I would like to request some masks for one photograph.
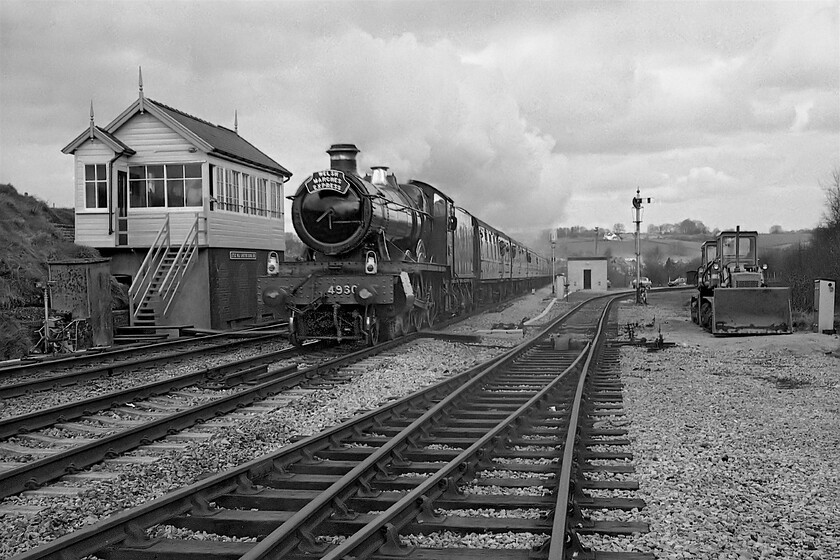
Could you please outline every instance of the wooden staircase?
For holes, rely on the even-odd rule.
[[[169,216],[167,215],[163,225],[139,269],[129,290],[130,310],[130,323],[132,327],[142,327],[155,328],[166,315],[177,294],[186,273],[192,263],[196,258],[200,219],[197,214],[192,227],[180,245],[172,245]]]

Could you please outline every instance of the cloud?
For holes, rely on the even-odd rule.
[[[709,193],[729,196],[760,221],[767,213],[756,212],[766,201],[748,203],[769,189],[781,189],[781,200],[793,201],[794,191],[807,193],[838,159],[840,140],[838,2],[629,2],[625,3],[547,2],[173,2],[25,2],[2,0],[0,10],[0,179],[65,205],[72,205],[72,159],[59,150],[87,126],[89,101],[93,98],[98,124],[107,124],[137,97],[137,68],[142,65],[147,96],[212,122],[230,126],[237,110],[241,135],[295,173],[289,188],[327,164],[326,147],[338,141],[358,144],[362,167],[388,164],[402,181],[415,177],[434,184],[484,220],[513,232],[537,231],[559,223],[608,226],[628,219],[628,202],[637,187],[659,199],[648,213],[673,212],[655,220],[671,223],[691,216],[714,226],[717,219],[731,219]],[[801,228],[818,220],[822,201],[808,194],[798,199],[816,202],[777,224]]]
[[[837,90],[840,71],[838,63],[840,48],[840,26],[838,22],[838,7],[836,2],[824,3],[807,2],[802,4],[803,9],[780,14],[780,24],[776,31],[760,38],[751,52],[747,76],[752,86],[759,88],[778,88],[782,90],[799,90],[806,88]]]
[[[706,166],[697,168],[691,168],[686,175],[678,177],[673,181],[673,187],[676,192],[676,200],[712,198],[722,200],[726,194],[734,191],[739,182],[733,177],[724,172]]]
[[[364,166],[389,165],[401,181],[413,177],[430,182],[454,198],[456,202],[491,223],[510,230],[522,227],[516,216],[532,215],[536,221],[545,223],[563,209],[562,183],[558,179],[557,166],[562,167],[562,156],[553,153],[554,140],[523,119],[518,101],[510,92],[504,77],[497,70],[465,62],[453,44],[445,40],[425,45],[410,33],[385,40],[357,29],[315,44],[309,53],[309,64],[279,78],[275,85],[291,111],[307,114],[325,145],[337,141],[353,142],[361,149],[360,160]],[[532,202],[542,196],[550,196],[557,202],[550,208]],[[307,84],[294,92],[286,84]]]

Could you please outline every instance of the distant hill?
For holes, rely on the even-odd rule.
[[[609,256],[627,259],[635,259],[635,242],[633,234],[622,234],[622,240],[612,241],[597,239],[597,253],[595,238],[559,238],[556,247],[556,257],[561,258],[572,256]],[[692,238],[669,236],[648,236],[643,233],[641,241],[641,254],[646,254],[657,249],[663,260],[670,257],[672,261],[689,261],[699,257],[701,244],[711,236],[697,236]],[[807,232],[791,232],[793,233],[759,234],[759,256],[765,251],[790,248],[800,243],[805,244],[810,242],[811,234]]]

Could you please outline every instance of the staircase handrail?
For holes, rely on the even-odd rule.
[[[165,303],[163,314],[165,315],[171,305],[185,275],[187,270],[193,259],[198,247],[198,243],[201,217],[197,212],[196,217],[191,228],[187,234],[175,257],[173,262],[162,282],[160,288],[161,301]]]
[[[139,268],[137,273],[129,289],[129,297],[131,308],[131,315],[135,318],[140,306],[147,296],[151,288],[152,281],[158,273],[163,262],[163,257],[168,251],[171,244],[169,214],[166,214],[164,221],[157,235]]]

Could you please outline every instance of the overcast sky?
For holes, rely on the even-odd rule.
[[[816,226],[825,208],[824,184],[840,164],[840,1],[735,2],[391,1],[321,1],[64,2],[0,0],[0,180],[63,208],[73,206],[73,158],[59,151],[87,127],[92,99],[98,126],[108,124],[138,97],[138,67],[142,67],[145,96],[231,129],[238,110],[239,134],[294,173],[285,193],[289,196],[309,173],[328,166],[325,150],[337,141],[355,143],[362,151],[359,166],[389,165],[401,181],[417,178],[434,184],[479,217],[525,239],[551,226],[632,226],[631,199],[637,188],[654,202],[646,206],[643,226],[697,218],[710,227],[766,230],[774,224],[791,230]]]

